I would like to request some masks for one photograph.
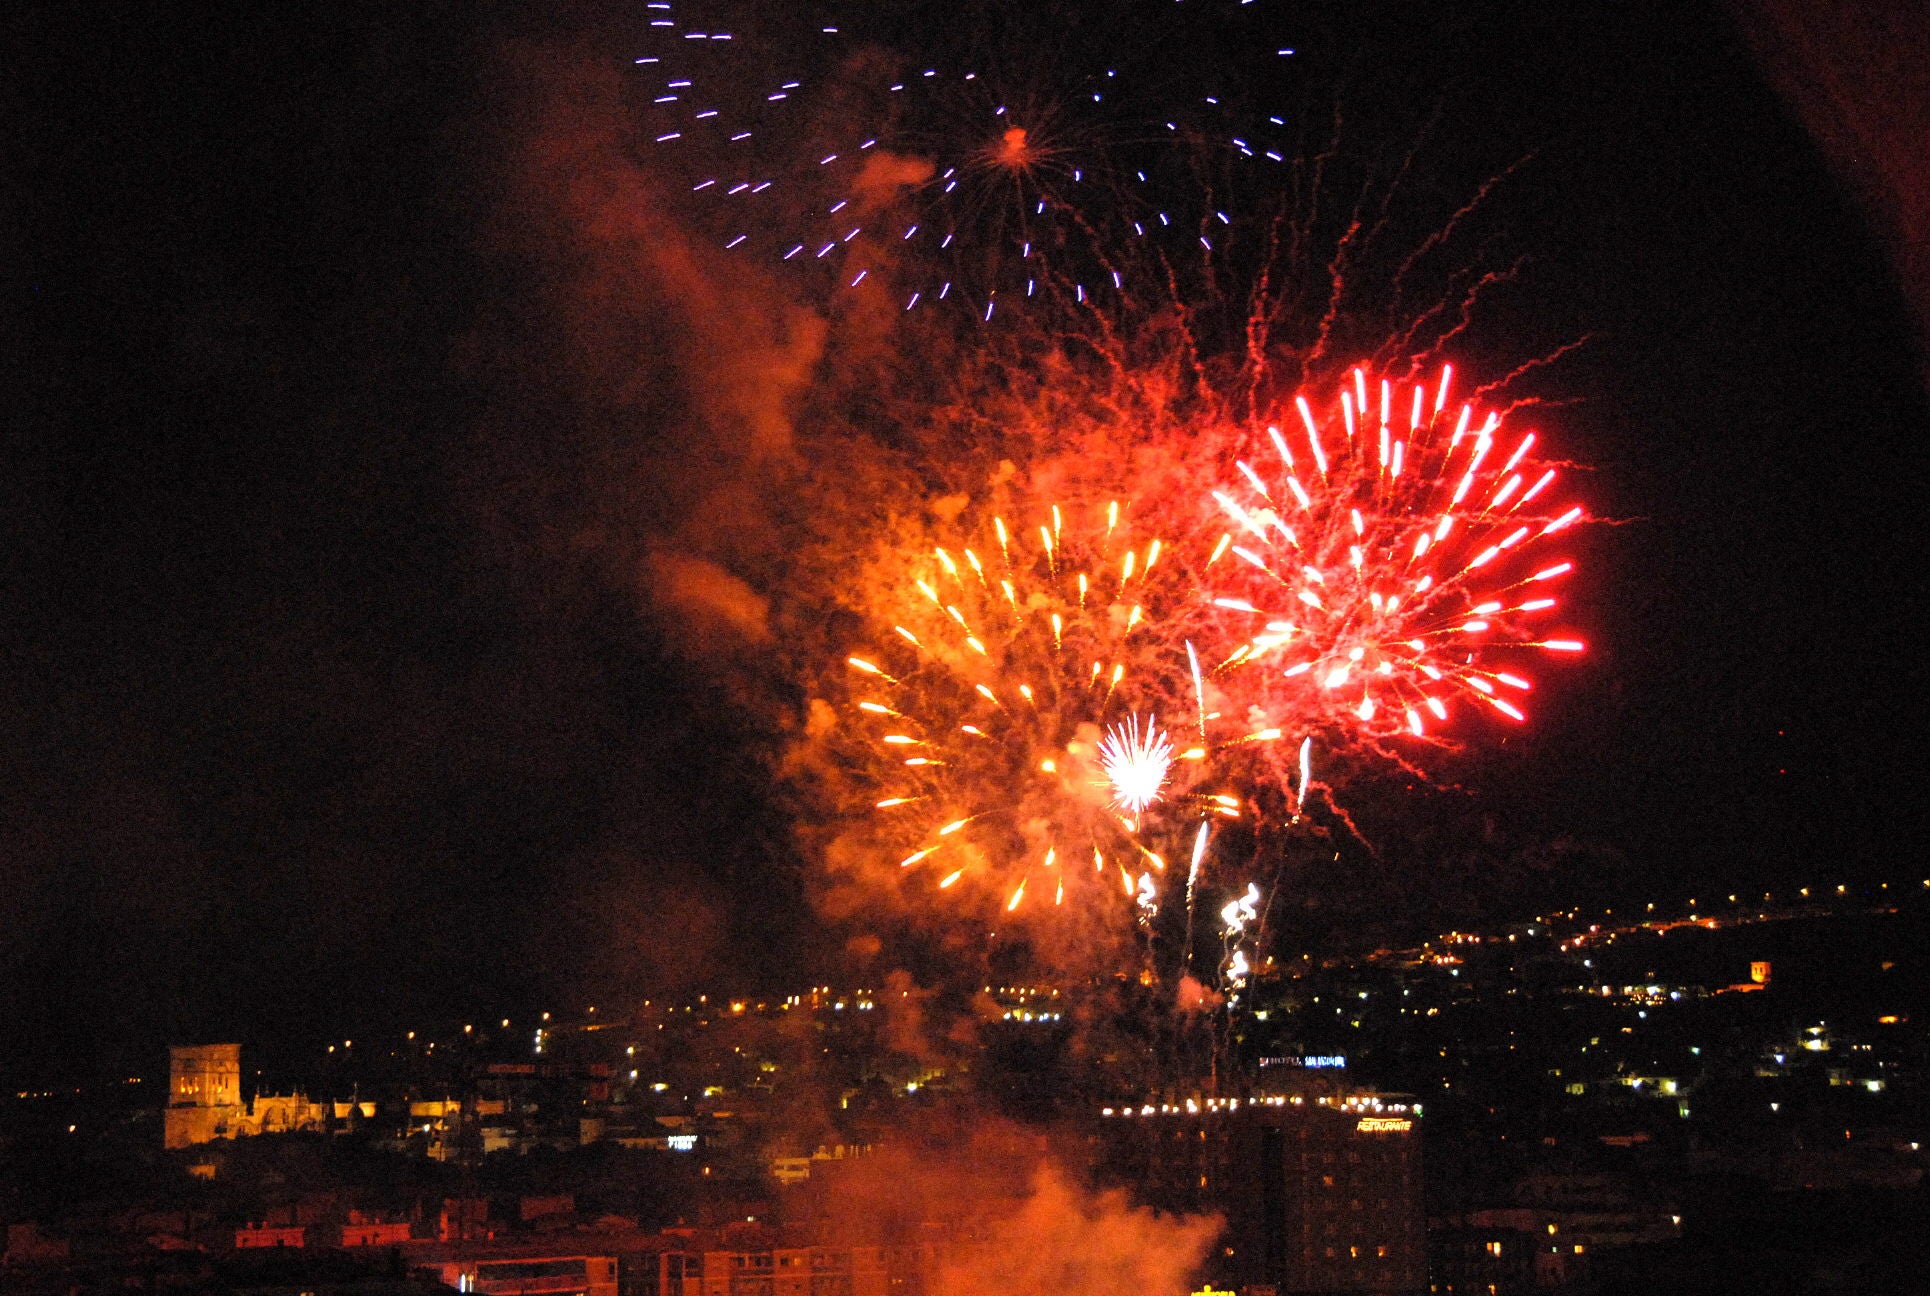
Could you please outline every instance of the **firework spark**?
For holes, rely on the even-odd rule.
[[[1114,807],[1137,816],[1159,799],[1170,772],[1173,759],[1173,745],[1154,720],[1148,719],[1143,728],[1137,716],[1131,716],[1123,723],[1109,727],[1099,745],[1099,756],[1110,787]]]
[[[1301,394],[1290,417],[1252,437],[1214,499],[1231,528],[1219,541],[1209,577],[1214,605],[1227,614],[1241,641],[1221,665],[1221,681],[1296,728],[1343,732],[1383,749],[1393,738],[1429,738],[1461,703],[1520,722],[1531,683],[1520,662],[1538,653],[1581,653],[1580,640],[1542,629],[1558,604],[1554,593],[1575,563],[1554,548],[1584,515],[1582,507],[1553,502],[1559,469],[1535,457],[1536,433],[1505,433],[1500,415],[1450,400],[1452,371],[1445,366],[1433,382],[1398,383],[1356,367],[1323,415]]]

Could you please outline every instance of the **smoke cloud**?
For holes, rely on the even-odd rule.
[[[1219,1220],[1195,1217],[1168,1218],[1132,1205],[1122,1192],[1089,1193],[1075,1186],[1050,1162],[1037,1170],[1029,1193],[1014,1212],[993,1222],[988,1230],[988,1245],[967,1261],[942,1268],[935,1288],[941,1296],[974,1296],[996,1290],[1016,1296],[1116,1296],[1120,1293],[1183,1292],[1220,1229]]]
[[[643,573],[651,598],[659,607],[673,614],[676,641],[703,653],[717,649],[724,638],[760,644],[769,638],[768,604],[749,584],[711,561],[676,552],[654,552],[645,558]]]
[[[927,1129],[872,1155],[834,1163],[813,1172],[814,1191],[822,1193],[824,1221],[835,1236],[886,1241],[930,1236],[934,1225],[948,1242],[932,1288],[934,1296],[974,1296],[993,1291],[1015,1296],[1112,1296],[1185,1292],[1223,1224],[1217,1217],[1167,1216],[1134,1204],[1124,1192],[1089,1188],[1077,1165],[1076,1147],[997,1119],[978,1117]]]
[[[621,74],[604,63],[544,47],[520,46],[505,52],[499,69],[507,137],[485,238],[508,270],[530,276],[508,299],[519,315],[487,330],[506,405],[494,434],[492,476],[482,493],[507,551],[535,548],[554,564],[590,563],[603,581],[638,598],[670,649],[704,660],[723,647],[762,644],[770,634],[767,572],[782,543],[769,501],[779,482],[798,467],[795,418],[823,359],[829,325],[749,264],[711,255],[678,220],[662,179],[638,152]],[[534,447],[525,427],[534,420],[563,429]]]

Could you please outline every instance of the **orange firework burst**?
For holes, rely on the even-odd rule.
[[[1535,457],[1536,433],[1505,433],[1500,415],[1450,401],[1451,369],[1445,366],[1435,382],[1399,383],[1356,368],[1323,413],[1300,394],[1291,416],[1257,434],[1214,499],[1231,526],[1209,560],[1213,599],[1243,640],[1222,665],[1221,682],[1293,728],[1343,730],[1376,744],[1402,736],[1427,737],[1461,701],[1520,722],[1530,682],[1519,662],[1535,653],[1580,653],[1583,643],[1542,629],[1558,604],[1553,592],[1575,564],[1550,548],[1584,513],[1580,507],[1552,502],[1558,470]]]
[[[1016,911],[1030,895],[1058,905],[1082,891],[1131,899],[1152,890],[1165,862],[1142,839],[1190,800],[1177,770],[1206,756],[1204,745],[1176,751],[1172,735],[1188,727],[1196,702],[1186,655],[1154,627],[1184,593],[1169,544],[1137,527],[1117,502],[1090,508],[1054,506],[1020,524],[999,516],[914,560],[893,598],[890,633],[880,647],[847,658],[877,775],[882,830],[902,868],[925,867],[939,890],[964,886]],[[1200,802],[1217,813],[1234,813],[1222,800]]]

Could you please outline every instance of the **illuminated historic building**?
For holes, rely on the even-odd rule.
[[[1428,1287],[1417,1108],[1375,1096],[1298,1098],[1229,1099],[1108,1109],[1099,1133],[1101,1163],[1139,1198],[1163,1210],[1224,1215],[1226,1227],[1204,1271],[1216,1286],[1295,1293],[1419,1293]]]
[[[241,1114],[239,1044],[171,1047],[169,1099],[164,1118],[164,1146],[173,1149],[210,1141],[217,1136],[215,1130]]]
[[[300,1130],[320,1130],[326,1128],[326,1107],[299,1094],[282,1096],[257,1095],[245,1105],[241,1099],[240,1050],[238,1043],[171,1047],[169,1101],[164,1113],[164,1147],[176,1149],[221,1139]]]

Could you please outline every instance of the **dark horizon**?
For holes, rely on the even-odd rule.
[[[647,275],[573,297],[590,236],[567,225],[506,230],[532,211],[515,168],[531,131],[530,71],[619,77],[629,63],[624,12],[583,9],[549,20],[451,4],[408,16],[353,4],[218,23],[30,9],[7,24],[25,42],[9,98],[28,131],[6,147],[7,387],[15,412],[0,469],[7,760],[0,847],[0,1072],[29,1083],[151,1069],[168,1043],[231,1037],[269,1049],[456,1018],[704,989],[782,988],[842,966],[861,921],[820,919],[766,759],[777,721],[734,708],[731,678],[689,661],[631,558],[690,522],[660,472],[694,451],[679,398],[636,395],[666,381],[677,307]],[[1442,108],[1435,184],[1454,205],[1500,165],[1530,158],[1495,197],[1496,234],[1527,268],[1486,319],[1493,337],[1588,341],[1539,388],[1572,401],[1544,415],[1596,517],[1574,608],[1592,652],[1544,681],[1532,725],[1456,764],[1465,791],[1410,792],[1394,778],[1361,789],[1379,856],[1358,877],[1396,878],[1417,922],[1450,907],[1426,866],[1452,856],[1476,903],[1504,909],[1521,859],[1558,859],[1577,893],[1659,894],[1908,879],[1930,845],[1921,804],[1925,678],[1913,607],[1923,565],[1925,361],[1911,300],[1872,217],[1774,89],[1728,10],[1518,5],[1479,15],[1321,8],[1276,19],[1368,134]]]

